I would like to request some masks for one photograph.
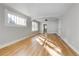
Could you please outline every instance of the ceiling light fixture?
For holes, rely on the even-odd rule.
[[[48,21],[46,18],[45,21]]]

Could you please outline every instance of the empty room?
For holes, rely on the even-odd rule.
[[[79,33],[79,3],[0,3],[0,56],[78,56],[79,54],[79,35],[78,37]]]

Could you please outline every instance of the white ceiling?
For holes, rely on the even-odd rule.
[[[5,5],[9,6],[25,14],[26,15],[31,16],[33,18],[40,18],[44,17],[42,18],[47,17],[53,17],[58,18],[62,16],[68,11],[72,4],[70,3],[71,4],[67,3],[7,3],[9,4],[6,3]]]
[[[32,20],[36,20],[42,23],[46,23],[45,19],[49,20],[46,22],[51,22],[58,21],[58,18],[52,17],[43,17],[41,18],[36,18]]]

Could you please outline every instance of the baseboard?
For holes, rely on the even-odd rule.
[[[35,35],[38,33],[35,34],[30,35],[30,33],[28,36],[20,38],[20,39],[13,41],[4,45],[0,46],[0,50],[1,49],[5,47],[9,46],[18,42],[25,39]]]
[[[1,47],[0,45],[0,49],[8,46],[16,43],[20,41],[25,39],[26,38],[28,37],[24,37],[22,38],[21,38],[17,40],[11,42],[3,45]]]
[[[79,53],[79,51],[78,51],[69,43],[65,37],[64,37],[59,33],[57,33],[59,37],[60,36],[67,44],[68,46],[69,44],[69,47],[73,49],[78,55]]]

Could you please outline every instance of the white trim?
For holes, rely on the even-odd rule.
[[[31,36],[31,34],[26,37],[21,38],[17,40],[11,42],[3,45],[1,47],[0,45],[0,49],[8,46],[16,43],[22,40],[26,40],[25,39],[37,34],[36,32],[36,34],[32,34]]]
[[[69,43],[65,37],[63,37],[60,33],[56,33],[67,43],[67,46],[68,44],[70,48],[71,47],[78,55],[79,53],[79,51],[78,51]]]
[[[0,49],[8,46],[20,41],[25,39],[26,38],[28,37],[23,37],[23,38],[13,41],[9,43],[5,44],[1,46],[0,45]]]
[[[13,10],[8,9],[10,8],[6,8],[4,9],[5,13],[4,12],[5,16],[5,25],[7,26],[9,26],[14,27],[12,26],[17,27],[26,27],[27,25],[27,20],[26,16],[17,12]],[[24,19],[26,23],[25,25],[14,23],[16,24],[8,23],[8,14],[10,14],[20,18]]]

